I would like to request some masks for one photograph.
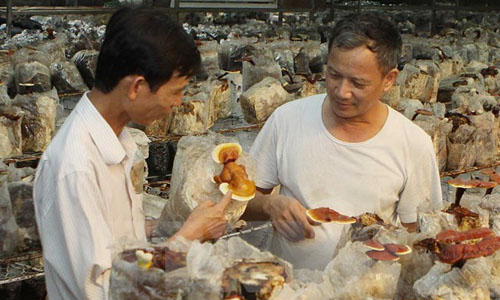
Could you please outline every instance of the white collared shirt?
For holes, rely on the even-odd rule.
[[[44,254],[45,274],[48,296],[50,300],[91,299],[108,299],[110,269],[112,260],[110,247],[118,241],[129,240],[146,240],[142,204],[142,194],[136,194],[130,178],[130,174],[137,146],[127,130],[123,130],[118,137],[93,105],[85,94],[65,122],[43,155],[38,166],[34,188],[34,202],[37,222]]]

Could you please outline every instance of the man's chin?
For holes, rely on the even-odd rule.
[[[142,121],[140,124],[143,124],[145,126],[149,126],[153,124],[155,122],[157,122],[163,120],[167,118],[168,114],[164,114],[166,115],[163,115],[159,117],[153,119],[147,120]]]
[[[351,109],[334,109],[333,111],[334,113],[337,117],[346,119],[351,118],[356,116],[356,112]]]
[[[161,118],[156,119],[150,120],[149,120],[141,122],[140,124],[142,124],[142,125],[147,127],[148,126],[152,125],[155,122],[161,120]]]

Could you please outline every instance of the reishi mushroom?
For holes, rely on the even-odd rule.
[[[373,259],[383,261],[395,261],[399,260],[399,256],[405,255],[411,253],[412,251],[410,247],[406,245],[402,245],[394,243],[389,243],[383,244],[373,239],[362,242],[364,245],[372,250],[365,252],[366,255]]]
[[[219,190],[225,195],[230,189],[232,192],[232,199],[243,201],[248,201],[254,198],[256,193],[256,187],[254,182],[248,179],[245,167],[235,162],[242,153],[242,149],[240,145],[236,143],[226,143],[217,145],[212,153],[212,158],[218,163],[223,163],[224,167],[220,174],[213,177],[215,183],[219,184]]]
[[[490,168],[491,169],[485,169],[481,171],[481,173],[489,176],[490,180],[497,183],[498,184],[500,184],[500,175],[494,170]]]
[[[398,256],[394,254],[389,251],[384,251],[386,250],[380,251],[375,250],[371,250],[366,252],[365,252],[369,257],[376,260],[385,261],[395,261],[399,260],[399,256]]]
[[[389,244],[384,244],[384,246],[385,250],[389,251],[397,255],[405,255],[411,253],[412,251],[410,247],[406,245],[402,245],[393,243],[387,243]]]
[[[447,183],[452,186],[457,188],[455,197],[455,201],[453,204],[443,211],[444,212],[454,215],[455,219],[456,219],[459,226],[459,229],[464,230],[480,227],[481,225],[479,221],[479,215],[460,205],[460,201],[466,189],[473,188],[487,188],[486,194],[490,194],[493,188],[499,184],[494,181],[482,181],[475,179],[469,180],[465,180],[458,178],[453,178],[455,179],[448,180]]]
[[[488,189],[487,193],[491,193],[491,190],[499,183],[497,183],[493,181],[485,182],[478,180],[474,179],[470,180],[464,180],[459,178],[455,178],[447,181],[448,184],[452,186],[457,188],[456,194],[455,197],[455,205],[459,205],[461,198],[463,195],[465,191],[465,189],[474,188],[484,188]]]
[[[491,229],[484,227],[482,228],[477,228],[465,231],[446,230],[439,233],[435,239],[428,238],[415,244],[422,245],[429,250],[437,255],[440,261],[446,263],[461,267],[465,261],[469,259],[485,256],[489,256],[496,252],[500,247],[500,237],[495,235]]]
[[[306,211],[306,215],[312,220],[319,223],[326,223],[331,222],[339,224],[351,224],[356,222],[356,218],[343,215],[332,209],[325,207],[319,207],[321,208],[310,209]]]
[[[363,244],[367,247],[373,250],[379,251],[383,251],[385,249],[383,245],[377,241],[373,239],[369,239],[371,240],[364,241]]]
[[[217,145],[212,152],[212,157],[215,162],[223,164],[230,162],[236,161],[242,153],[242,149],[240,145],[236,143],[224,143]]]

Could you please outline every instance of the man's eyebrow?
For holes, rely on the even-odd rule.
[[[360,84],[369,84],[370,82],[371,81],[362,78],[352,77],[351,78],[351,79],[359,83]]]
[[[327,64],[327,68],[330,72],[331,71],[338,73],[332,66],[328,65]]]
[[[348,77],[351,79],[362,84],[369,84],[370,82],[371,81],[362,78],[354,77]],[[340,74],[340,73],[331,66],[327,65],[327,70],[335,73]]]

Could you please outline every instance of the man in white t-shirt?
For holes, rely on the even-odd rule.
[[[329,207],[345,215],[356,216],[366,212],[376,213],[387,222],[400,223],[412,231],[416,229],[417,207],[426,200],[438,205],[442,200],[439,176],[432,141],[425,132],[402,115],[380,101],[381,95],[392,86],[398,73],[397,64],[402,43],[398,30],[391,22],[370,14],[352,15],[337,23],[332,33],[326,72],[327,94],[313,96],[286,104],[276,110],[268,120],[255,141],[251,153],[257,164],[256,184],[261,193],[250,202],[244,216],[248,220],[271,220],[276,233],[271,242],[271,251],[294,264],[296,268],[323,269],[332,258],[343,225],[329,223],[318,225],[307,218],[305,211],[310,208]],[[270,191],[277,185],[281,185],[280,195],[270,195]]]

